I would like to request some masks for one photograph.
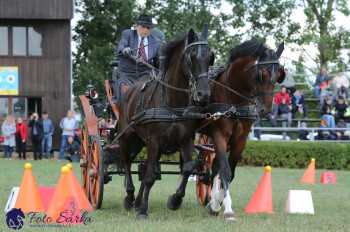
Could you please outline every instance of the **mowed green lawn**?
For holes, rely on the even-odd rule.
[[[213,231],[266,231],[271,232],[276,231],[328,231],[350,231],[350,172],[344,171],[337,171],[337,185],[325,185],[317,184],[313,186],[299,184],[298,181],[304,170],[299,170],[272,168],[273,199],[275,214],[271,215],[245,215],[244,209],[253,193],[258,182],[263,172],[263,168],[249,167],[238,167],[236,178],[230,189],[234,207],[238,221],[234,223],[225,222],[221,213],[218,217],[211,217],[207,215],[206,209],[198,205],[196,200],[194,182],[188,184],[187,192],[182,207],[177,211],[171,211],[166,208],[167,197],[175,191],[178,176],[162,176],[162,181],[157,181],[151,192],[149,204],[150,204],[149,217],[147,221],[136,221],[134,211],[125,212],[122,203],[125,193],[123,187],[123,177],[114,176],[113,181],[106,185],[102,209],[89,213],[94,221],[87,226],[75,226],[68,228],[37,228],[29,227],[27,223],[21,231],[124,231],[140,232],[147,231],[172,231],[176,232]],[[20,161],[0,159],[0,204],[2,212],[12,186],[19,186],[23,172],[23,166],[24,162]],[[312,191],[315,210],[315,215],[289,215],[284,212],[288,189],[307,189]],[[33,171],[40,185],[54,185],[58,179],[60,167],[65,163],[56,161],[33,162]],[[1,226],[0,231],[8,231],[5,221],[4,213],[0,213]],[[76,164],[73,169],[80,179],[80,168]],[[322,170],[317,170],[318,180]],[[139,183],[136,176],[134,180],[138,187]]]

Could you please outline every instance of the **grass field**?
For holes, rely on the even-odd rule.
[[[263,172],[263,168],[247,167],[239,167],[237,171],[236,180],[231,186],[231,194],[238,221],[234,223],[225,222],[221,213],[217,218],[208,216],[205,208],[199,206],[196,201],[194,183],[190,182],[187,189],[187,193],[182,206],[177,212],[167,210],[166,203],[168,196],[174,192],[177,180],[177,176],[162,176],[162,181],[156,182],[150,196],[150,215],[148,221],[136,221],[134,211],[127,212],[123,209],[122,200],[125,194],[123,188],[123,178],[119,176],[114,176],[113,181],[106,185],[102,209],[89,213],[94,221],[87,226],[82,225],[68,228],[36,228],[25,225],[21,231],[124,231],[140,232],[149,231],[172,231],[180,232],[211,231],[267,231],[271,232],[288,231],[308,232],[313,231],[332,231],[337,232],[350,230],[350,172],[342,171],[336,171],[338,183],[334,186],[327,186],[318,184],[311,186],[298,184],[298,180],[304,171],[302,170],[272,168],[273,199],[275,214],[271,215],[245,215],[244,209],[255,189],[257,183]],[[12,186],[19,186],[23,171],[23,162],[0,159],[0,204],[2,212],[5,206],[8,195]],[[307,189],[312,191],[315,210],[315,215],[288,215],[284,213],[284,207],[289,189]],[[50,161],[33,162],[33,171],[40,185],[54,185],[58,179],[60,167],[64,162]],[[5,221],[5,215],[1,212],[0,217],[1,222],[0,231],[8,231]],[[80,177],[80,170],[76,164],[74,168],[76,174]],[[318,179],[322,170],[317,170]],[[134,179],[138,186],[137,176]]]

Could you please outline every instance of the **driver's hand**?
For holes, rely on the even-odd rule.
[[[129,47],[125,47],[122,51],[123,55],[126,56],[130,56],[131,54],[131,48]]]

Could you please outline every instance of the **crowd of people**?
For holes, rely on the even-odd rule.
[[[322,68],[314,83],[314,96],[319,100],[319,105],[318,109],[320,113],[320,128],[315,139],[325,140],[344,139],[349,139],[349,136],[345,135],[344,130],[337,130],[333,128],[347,128],[350,121],[350,107],[347,102],[348,97],[349,99],[348,91],[350,84],[348,79],[345,75],[341,74],[331,77],[327,73],[326,69]],[[300,115],[302,117],[298,120],[299,134],[299,139],[305,140],[308,139],[309,132],[307,129],[308,110],[303,91],[295,88],[295,83],[292,76],[286,73],[286,79],[282,84],[279,91],[274,95],[272,112],[269,117],[272,126],[276,127],[278,119],[282,121],[282,127],[292,127],[292,120]],[[330,128],[330,130],[326,130],[325,128]]]
[[[41,160],[42,158],[51,159],[53,158],[52,142],[55,129],[54,125],[47,112],[43,112],[41,119],[37,113],[33,113],[26,123],[20,116],[16,119],[13,115],[8,115],[3,122],[1,128],[4,152],[4,157],[8,159],[12,159],[12,155],[16,148],[18,155],[18,159],[28,159],[26,154],[27,150],[28,139],[30,137],[34,160]],[[78,162],[80,159],[80,140],[77,134],[78,128],[78,122],[75,118],[73,111],[68,111],[66,116],[60,122],[60,128],[62,131],[60,148],[58,158],[60,160],[68,160],[72,162]]]

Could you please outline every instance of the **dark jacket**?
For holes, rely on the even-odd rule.
[[[75,141],[74,141],[70,144],[69,142],[67,145],[66,152],[70,155],[79,154],[80,150],[80,145]]]
[[[279,106],[279,114],[286,114],[290,112],[290,109],[288,104],[283,104],[282,102]]]
[[[29,124],[28,126],[32,128],[31,133],[32,139],[35,137],[39,139],[40,140],[42,139],[44,135],[43,128],[42,120],[40,119],[36,120],[30,120]]]
[[[138,64],[133,60],[129,57],[123,56],[122,52],[124,48],[129,47],[131,48],[132,54],[133,56],[137,56],[137,52],[139,40],[138,35],[136,30],[127,29],[122,32],[121,38],[118,44],[117,52],[119,59],[119,63],[118,68],[120,72],[131,73],[148,71],[150,69],[144,65],[140,63]],[[160,39],[158,34],[151,33],[147,38],[148,42],[148,46],[144,49],[148,49],[148,53],[147,62],[157,67],[159,62],[158,58],[158,54],[161,43]]]
[[[346,111],[347,107],[347,105],[345,103],[343,104],[336,103],[335,105],[336,115],[337,118],[344,118],[344,115]]]
[[[304,95],[301,95],[299,99],[299,102],[297,102],[297,99],[294,95],[292,98],[292,105],[294,106],[299,105],[303,105],[304,107],[305,102]]]
[[[325,102],[322,107],[321,112],[322,115],[327,114],[331,115],[332,113],[332,105],[330,105]]]

